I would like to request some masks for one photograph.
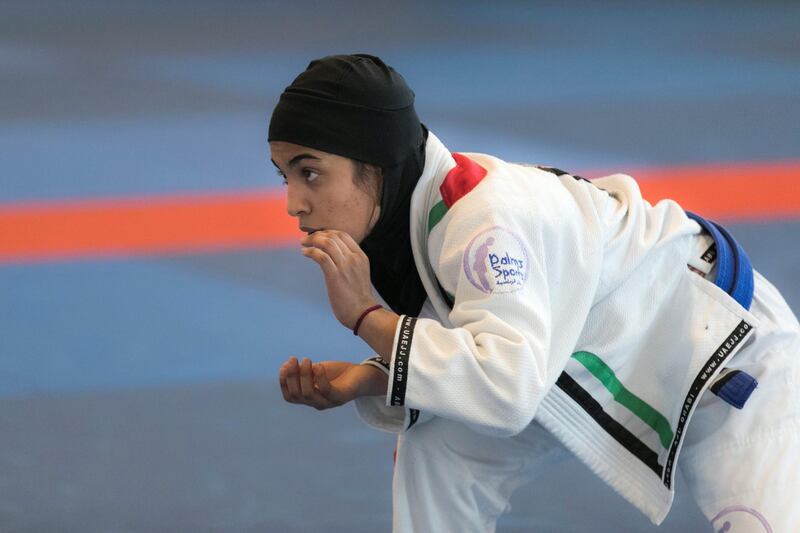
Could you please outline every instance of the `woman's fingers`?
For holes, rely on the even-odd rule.
[[[301,241],[304,247],[311,247],[319,249],[326,253],[336,265],[342,265],[345,260],[345,254],[349,253],[349,249],[334,232],[323,230],[308,236]]]
[[[351,264],[353,260],[360,261],[367,261],[366,256],[360,247],[350,235],[345,232],[337,230],[323,230],[307,237],[301,241],[304,247],[309,248],[316,248],[326,253],[338,268],[343,268]]]
[[[301,251],[303,255],[315,261],[321,268],[325,277],[333,277],[336,273],[336,265],[329,255],[319,248],[311,247],[304,247]]]
[[[358,388],[353,380],[358,380],[361,374],[352,372],[354,368],[359,366],[351,363],[329,361],[315,364],[308,358],[303,358],[302,362],[293,356],[281,366],[279,373],[279,382],[284,400],[290,403],[303,404],[311,406],[319,410],[327,409],[341,405],[353,399],[353,394]],[[329,375],[328,368],[332,371],[334,375]],[[335,384],[330,381],[333,377]]]
[[[355,241],[348,233],[340,231],[336,231],[336,235],[340,238],[341,242],[345,245],[350,252],[357,254],[363,254],[363,252],[359,245]]]
[[[328,398],[322,393],[317,380],[318,372],[313,369],[321,367],[312,363],[310,359],[304,358],[300,363],[295,357],[291,357],[287,362],[282,365],[279,374],[279,379],[283,396],[287,402],[308,405],[320,410],[334,407],[338,404]],[[327,377],[323,375],[322,389],[330,393],[331,388]]]
[[[290,402],[290,396],[287,384],[287,365],[285,362],[281,367],[279,371],[279,381],[282,394],[285,401]]]
[[[315,382],[317,389],[321,395],[327,398],[330,394],[331,390],[331,386],[326,373],[324,366],[320,364],[314,364],[313,367],[313,374]]]
[[[300,396],[299,369],[298,360],[294,357],[290,357],[289,361],[286,364],[286,386],[288,394],[288,401],[295,403],[297,402]]]
[[[342,404],[334,389],[331,385],[324,367],[321,365],[314,365],[314,377],[318,392],[328,407],[335,407]]]
[[[299,368],[299,382],[301,394],[304,399],[309,400],[313,399],[316,392],[314,386],[312,372],[312,364],[309,358],[304,358]]]
[[[356,252],[352,251],[343,239],[348,236],[343,232],[322,230],[302,239],[302,254],[318,263],[324,275],[329,301],[335,316],[341,324],[351,329],[360,313],[374,301],[369,272],[369,262],[366,256],[360,249]]]

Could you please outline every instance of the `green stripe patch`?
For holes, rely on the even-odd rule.
[[[445,215],[447,213],[448,209],[444,201],[440,199],[431,209],[428,216],[428,232],[430,232],[441,220]]]
[[[673,432],[667,419],[660,413],[640,398],[628,390],[618,379],[612,369],[605,364],[598,356],[590,352],[581,351],[571,354],[573,358],[584,366],[593,376],[599,380],[612,395],[615,401],[624,406],[651,428],[659,435],[660,442],[664,448],[669,448],[674,436]]]

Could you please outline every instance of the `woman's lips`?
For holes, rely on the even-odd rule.
[[[318,231],[320,231],[320,229],[303,226],[300,226],[300,230],[310,235]]]

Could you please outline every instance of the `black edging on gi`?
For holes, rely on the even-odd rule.
[[[407,381],[406,377],[408,370],[408,362],[415,324],[418,318],[405,316],[402,320],[394,356],[394,365],[391,406],[400,406],[404,405]]]
[[[683,405],[679,422],[675,430],[674,436],[665,467],[662,480],[667,488],[671,488],[673,463],[679,446],[682,439],[685,425],[694,408],[700,392],[708,380],[729,356],[736,347],[751,331],[752,325],[742,320],[715,352],[692,383]]]
[[[383,370],[388,376],[390,373],[390,364],[380,356],[376,355],[366,360],[363,364],[374,366]],[[420,411],[416,409],[409,409],[409,421],[408,426],[404,429],[408,430],[417,422],[420,415]]]

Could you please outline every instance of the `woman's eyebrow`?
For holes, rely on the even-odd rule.
[[[291,159],[288,163],[288,167],[292,167],[298,164],[301,160],[306,159],[313,159],[321,162],[320,158],[307,153],[303,153],[296,156]]]
[[[310,154],[305,153],[296,156],[292,158],[287,165],[290,169],[304,159],[311,159],[321,161],[319,157],[314,156]],[[270,159],[273,165],[280,170],[279,165],[273,160],[275,159]]]

